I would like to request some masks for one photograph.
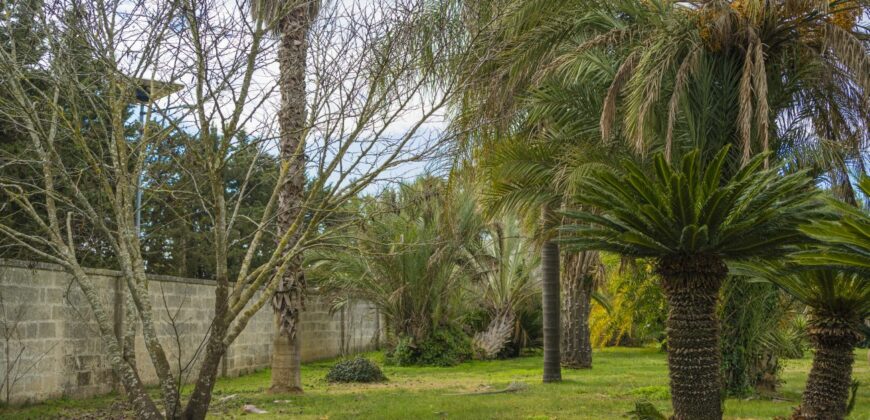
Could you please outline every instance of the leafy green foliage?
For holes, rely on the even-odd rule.
[[[207,184],[207,169],[195,157],[203,153],[199,148],[210,147],[211,142],[198,138],[190,138],[184,133],[173,133],[157,145],[143,180],[145,186],[142,212],[143,252],[150,271],[155,273],[200,278],[214,278],[215,257],[212,247],[196,246],[211,241],[213,223],[207,210],[196,193],[196,189]],[[239,216],[230,233],[229,241],[243,242],[257,231],[257,225],[268,202],[278,175],[279,165],[278,158],[260,151],[262,139],[239,133],[226,153],[233,158],[227,160],[222,169],[228,202],[241,194],[244,205],[239,206]],[[253,256],[252,264],[261,264],[267,260],[275,243],[274,232],[265,229],[262,250]],[[247,249],[243,247],[230,247],[228,251],[229,268],[233,274],[239,269]]]
[[[461,314],[461,282],[467,280],[467,273],[456,266],[462,257],[462,240],[475,234],[464,230],[477,223],[462,217],[474,217],[468,212],[451,213],[452,209],[441,207],[441,200],[446,198],[443,182],[435,178],[423,178],[412,184],[402,185],[398,191],[388,190],[379,196],[364,198],[359,211],[361,223],[346,233],[346,242],[337,244],[336,250],[311,254],[308,258],[309,273],[325,288],[340,297],[352,296],[372,302],[386,319],[389,332],[397,338],[412,337],[415,341],[422,341],[432,332],[455,321]]]
[[[720,309],[721,328],[722,364],[724,384],[728,394],[736,396],[744,396],[759,390],[774,391],[778,385],[777,377],[782,367],[779,361],[783,358],[801,358],[806,346],[802,330],[796,323],[796,306],[794,300],[789,298],[775,285],[764,282],[751,281],[743,276],[729,276],[723,287]]]
[[[860,208],[832,199],[828,201],[839,213],[837,218],[833,220],[816,220],[801,229],[813,238],[822,243],[818,246],[795,254],[795,259],[798,264],[814,267],[835,269],[858,273],[866,277],[870,272],[870,213],[867,208]],[[864,177],[860,182],[859,186],[866,197],[870,197],[870,177]]]
[[[635,409],[627,413],[627,415],[630,419],[637,420],[665,420],[669,418],[664,415],[652,404],[646,401],[638,401],[635,405]]]
[[[866,318],[870,317],[870,283],[866,278],[853,273],[823,269],[803,269],[778,263],[735,263],[730,264],[731,272],[763,279],[776,284],[803,303],[812,308],[815,318],[813,322],[835,326],[846,326],[857,332],[861,330],[860,326]]]
[[[618,256],[613,254],[602,254],[602,261],[605,265],[606,279],[600,290],[610,303],[609,309],[597,304],[593,309],[590,322],[590,334],[593,346],[598,347],[613,345],[632,346],[660,342],[665,339],[665,316],[667,312],[664,296],[653,271],[653,265],[650,260],[624,261]]]
[[[415,343],[411,337],[400,338],[394,349],[387,353],[386,363],[400,366],[411,366],[415,365],[426,366],[436,366],[443,367],[454,366],[464,361],[472,359],[473,351],[470,339],[462,330],[454,327],[445,327],[437,330],[423,340]]]
[[[339,362],[332,367],[327,374],[326,378],[329,382],[362,383],[381,382],[387,380],[380,368],[374,362],[362,357],[356,357],[356,358]]]
[[[675,255],[715,255],[721,258],[730,259],[782,255],[789,245],[804,242],[806,237],[798,230],[798,225],[823,214],[812,179],[803,173],[783,175],[777,170],[762,170],[763,156],[757,156],[730,178],[722,172],[729,150],[726,146],[712,161],[704,165],[699,151],[688,153],[679,164],[669,164],[661,154],[656,155],[653,173],[646,173],[635,163],[625,160],[622,173],[611,170],[598,171],[581,182],[583,193],[577,197],[577,202],[599,210],[600,215],[589,211],[570,211],[565,214],[582,223],[565,227],[563,231],[570,236],[564,241],[577,248],[609,251],[633,257],[659,257]]]

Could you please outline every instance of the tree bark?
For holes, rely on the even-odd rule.
[[[662,284],[669,306],[669,312],[666,324],[668,347],[668,359],[671,395],[675,420],[702,420],[722,418],[721,395],[719,328],[717,316],[717,302],[720,289],[728,270],[720,258],[713,256],[694,255],[668,257],[658,260],[657,272],[661,277]]]
[[[209,177],[213,196],[216,203],[214,213],[215,223],[213,229],[215,256],[215,275],[216,285],[215,289],[214,314],[211,329],[206,346],[203,361],[199,371],[194,389],[181,417],[186,420],[201,420],[206,417],[210,403],[220,364],[227,348],[226,339],[231,320],[226,318],[229,311],[229,276],[227,260],[228,238],[223,185],[218,173],[212,172]]]
[[[300,343],[298,334],[291,338],[280,326],[280,316],[276,314],[276,328],[273,341],[271,383],[269,392],[279,394],[298,394],[303,393],[301,386],[301,352]]]
[[[543,243],[542,250],[541,268],[542,278],[543,343],[543,383],[561,381],[560,350],[560,287],[559,283],[560,259],[558,243],[549,240]]]
[[[81,267],[74,265],[71,269],[71,273],[77,281],[94,314],[102,340],[106,345],[110,363],[114,372],[124,388],[125,395],[132,405],[137,418],[145,420],[162,419],[163,417],[144,387],[134,367],[127,363],[123,355],[123,350],[119,341],[115,334],[109,317],[104,308],[100,298],[88,276]]]
[[[810,327],[810,339],[815,350],[812,366],[800,406],[795,410],[794,419],[811,419],[840,420],[845,418],[850,390],[852,366],[854,361],[854,347],[860,340],[859,335],[846,325],[838,327],[830,325],[826,326]]]
[[[183,413],[182,418],[185,420],[200,420],[205,419],[209,407],[213,389],[216,381],[220,363],[226,349],[223,339],[226,335],[226,327],[224,323],[220,322],[215,322],[206,348],[206,352],[201,366],[193,392]]]
[[[592,368],[592,348],[590,336],[589,319],[591,308],[590,301],[594,280],[590,272],[589,261],[585,252],[566,256],[565,270],[563,272],[562,302],[561,359],[562,366],[573,369]]]
[[[305,1],[278,12],[285,14],[279,18],[277,30],[280,40],[278,50],[279,74],[279,87],[281,94],[281,107],[279,113],[281,159],[290,164],[289,171],[280,192],[277,215],[279,231],[287,232],[302,211],[305,182],[305,114],[306,110],[305,77],[307,50],[307,36],[313,13],[312,6]],[[296,329],[300,313],[303,309],[305,283],[302,268],[302,255],[296,255],[289,268],[281,279],[272,303],[279,319],[273,349],[273,353],[270,390],[274,392],[301,392],[299,349],[301,344]],[[299,238],[295,231],[289,243],[294,244]]]

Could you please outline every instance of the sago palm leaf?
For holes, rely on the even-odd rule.
[[[856,274],[826,269],[802,269],[797,266],[787,266],[781,263],[734,262],[728,265],[732,273],[760,279],[774,283],[801,302],[813,309],[817,315],[840,318],[854,322],[856,327],[866,318],[870,316],[870,282]]]
[[[796,253],[794,257],[799,264],[816,267],[825,267],[863,274],[865,280],[870,271],[870,215],[866,208],[862,209],[831,199],[830,204],[837,209],[839,213],[837,220],[819,220],[801,228],[803,232],[822,243],[821,245],[810,250]],[[859,187],[867,197],[870,192],[870,178],[865,178],[860,181]]]
[[[788,246],[806,241],[805,235],[798,230],[798,226],[824,213],[824,208],[811,178],[804,173],[782,175],[776,170],[761,170],[764,156],[757,156],[730,178],[724,175],[724,164],[730,153],[726,146],[707,164],[703,166],[700,151],[689,152],[678,164],[668,164],[660,153],[655,158],[654,172],[648,173],[634,162],[625,161],[621,172],[614,170],[598,171],[581,181],[584,193],[575,198],[578,203],[596,211],[570,211],[565,213],[579,223],[563,228],[567,242],[578,248],[608,251],[635,257],[660,257],[672,255],[714,255],[724,259],[740,259],[784,254]]]

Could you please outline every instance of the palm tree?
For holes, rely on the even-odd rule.
[[[280,152],[282,161],[289,163],[289,169],[280,193],[277,215],[279,230],[286,231],[293,228],[293,222],[301,210],[305,184],[305,115],[306,111],[305,78],[309,28],[320,7],[320,0],[253,0],[251,4],[253,16],[271,27],[278,38],[279,89],[281,96],[281,104],[279,112]],[[278,393],[301,393],[301,346],[297,332],[300,313],[303,308],[305,284],[301,254],[293,263],[281,279],[272,301],[272,306],[276,313],[276,329],[273,343],[270,391]]]
[[[349,239],[345,243],[337,244],[334,250],[320,251],[308,256],[310,272],[325,290],[332,291],[341,296],[362,299],[374,305],[385,319],[388,337],[394,344],[399,340],[404,340],[414,347],[423,346],[438,330],[453,327],[463,309],[461,299],[464,289],[460,286],[469,279],[468,272],[461,267],[465,260],[464,243],[477,236],[480,225],[473,211],[474,203],[470,200],[459,202],[448,199],[442,180],[425,177],[411,184],[402,184],[398,191],[387,190],[378,196],[366,198],[361,206],[359,226],[346,234]]]
[[[631,257],[653,258],[669,305],[667,322],[668,356],[672,401],[676,419],[718,419],[722,417],[721,401],[719,327],[716,312],[719,291],[728,272],[724,261],[780,256],[787,246],[804,241],[797,226],[822,212],[812,181],[804,172],[782,176],[777,170],[761,170],[765,156],[756,156],[730,178],[723,173],[730,148],[726,147],[705,165],[699,151],[690,152],[677,164],[669,164],[661,153],[655,155],[653,173],[646,173],[636,164],[626,160],[622,173],[611,170],[598,171],[580,182],[584,193],[576,198],[577,202],[599,211],[574,211],[566,213],[581,223],[563,229],[573,237],[564,240],[578,249],[608,251]]]
[[[608,2],[576,2],[561,11],[563,17],[547,20],[521,48],[532,65],[506,69],[507,80],[540,79],[549,73],[578,78],[587,53],[605,47],[620,62],[608,88],[600,116],[601,138],[624,137],[640,155],[661,150],[668,160],[699,147],[706,161],[728,143],[740,148],[740,158],[729,162],[728,173],[734,172],[755,153],[770,151],[774,157],[786,160],[792,168],[810,168],[817,174],[828,174],[828,180],[847,198],[854,196],[848,175],[852,161],[864,173],[862,156],[867,138],[866,97],[870,85],[867,31],[857,24],[863,1],[791,0],[675,1],[623,0]],[[732,339],[745,341],[747,329],[732,325],[743,336]],[[749,365],[752,354],[737,361],[737,367]],[[740,358],[740,354],[728,354],[729,359]],[[741,385],[730,382],[729,391]],[[534,9],[525,13],[534,17]]]
[[[464,245],[471,274],[480,289],[483,304],[490,316],[490,322],[486,329],[476,334],[474,340],[476,346],[485,358],[491,358],[499,354],[506,344],[512,341],[519,342],[521,332],[519,314],[537,294],[537,287],[532,274],[539,264],[539,259],[534,256],[529,242],[523,237],[518,220],[506,217],[501,220],[489,223],[482,231],[480,237]]]
[[[576,83],[572,80],[553,77],[530,86],[515,103],[517,114],[512,127],[479,134],[475,148],[476,159],[483,185],[483,206],[491,214],[508,212],[521,215],[537,224],[536,237],[541,249],[542,300],[544,315],[544,375],[549,382],[560,379],[560,365],[574,368],[591,367],[591,342],[588,332],[588,310],[591,296],[591,274],[596,271],[598,258],[595,252],[577,254],[562,253],[554,239],[563,219],[555,212],[564,206],[573,206],[572,198],[577,192],[576,181],[595,168],[608,165],[612,158],[625,152],[619,143],[601,144],[597,128],[603,93],[615,68],[612,58],[599,51],[588,54],[597,56],[597,60],[590,59],[582,72],[591,82]]]

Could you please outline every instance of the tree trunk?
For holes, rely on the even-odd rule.
[[[854,347],[859,341],[859,336],[847,326],[840,327],[828,325],[816,327],[810,327],[809,335],[815,350],[813,362],[801,403],[794,413],[794,419],[813,419],[840,420],[845,418],[850,390],[852,366],[854,361]]]
[[[543,348],[544,357],[543,382],[557,382],[561,380],[560,352],[559,348],[560,342],[560,287],[559,283],[560,261],[559,248],[556,242],[549,240],[543,243],[542,250],[541,268],[542,276]]]
[[[182,415],[183,420],[201,420],[206,418],[212,395],[213,388],[217,379],[218,369],[226,349],[223,339],[226,335],[226,326],[221,323],[216,322],[210,335],[205,354],[197,379],[195,386],[187,405]]]
[[[301,359],[299,335],[297,334],[292,339],[280,326],[280,316],[276,314],[276,330],[274,334],[271,367],[272,365],[270,393],[281,394],[299,394],[303,392],[301,385]]]
[[[701,420],[722,418],[720,365],[719,326],[717,315],[717,303],[719,291],[727,272],[725,265],[719,257],[694,255],[663,258],[658,261],[657,272],[661,277],[662,284],[670,308],[667,321],[668,359],[671,395],[675,420]]]
[[[291,165],[279,195],[277,216],[279,229],[282,233],[291,229],[303,209],[305,178],[305,115],[306,111],[305,74],[307,51],[307,36],[313,13],[312,7],[306,1],[287,10],[283,10],[278,13],[286,13],[279,19],[277,28],[280,39],[278,50],[279,74],[279,87],[281,95],[281,105],[279,116],[281,159]],[[299,373],[299,355],[300,341],[296,331],[300,312],[303,308],[305,282],[302,270],[302,255],[296,255],[284,275],[275,293],[272,304],[279,318],[274,339],[270,390],[274,392],[301,392],[302,388]],[[290,247],[298,241],[298,232],[294,232],[289,242]]]
[[[134,367],[127,363],[124,358],[122,346],[115,334],[110,320],[102,304],[101,299],[86,273],[78,265],[71,267],[71,273],[77,281],[94,314],[102,341],[106,345],[110,363],[114,372],[124,388],[125,395],[132,405],[137,419],[149,420],[154,419],[162,419],[163,417],[144,387]]]
[[[563,271],[562,308],[561,364],[565,367],[575,369],[592,368],[592,349],[590,337],[589,318],[591,307],[590,299],[593,287],[593,280],[586,253],[566,255],[565,271]]]

